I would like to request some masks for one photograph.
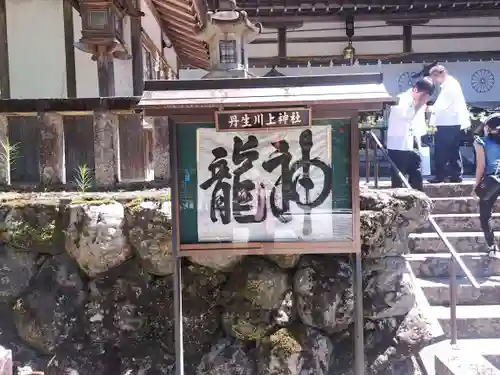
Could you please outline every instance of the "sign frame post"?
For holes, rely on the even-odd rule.
[[[179,206],[178,150],[177,133],[177,124],[169,118],[168,123],[170,158],[171,182],[171,214],[172,236],[172,252],[175,264],[173,277],[174,319],[175,365],[175,371],[176,375],[184,375],[184,358],[183,335],[183,320],[182,297],[182,257],[179,256],[180,241],[179,234],[179,217],[178,219]]]
[[[180,189],[180,176],[178,127],[185,125],[176,123],[169,118],[169,139],[171,156],[170,160],[172,175],[171,187],[172,205],[172,250],[175,258],[174,287],[174,303],[176,363],[176,375],[184,375],[183,323],[182,302],[182,273],[181,262],[182,258],[204,251],[209,253],[217,249],[217,243],[201,245],[198,249],[194,249],[190,246],[183,250],[180,237],[180,223],[179,219],[180,205],[179,193]],[[354,363],[355,375],[365,375],[363,295],[361,255],[360,251],[359,222],[360,211],[359,204],[359,153],[350,153],[350,167],[352,203],[352,215],[353,221],[352,234],[353,238],[352,245],[346,249],[342,253],[348,252],[352,254],[354,271],[353,278],[353,288],[355,296],[354,345]],[[286,247],[287,242],[276,244],[283,245],[273,249],[263,246],[240,246],[232,248],[227,248],[223,251],[239,254],[248,254],[261,255],[269,253],[304,253],[303,248],[312,242],[295,243],[293,248]],[[338,112],[335,116],[329,115],[327,120],[349,120],[348,125],[350,129],[350,149],[357,149],[359,141],[359,130],[357,124],[357,112]],[[324,251],[313,251],[310,253],[340,253],[331,249]],[[236,132],[231,129],[217,129],[222,132]],[[265,131],[269,129],[254,129],[250,130],[256,132]],[[302,124],[300,128],[305,128],[308,124]],[[240,111],[225,112],[227,113],[235,113]],[[243,131],[241,128],[235,131]],[[311,123],[313,117],[311,112]]]
[[[396,103],[383,84],[383,76],[380,72],[326,75],[241,79],[234,78],[220,79],[146,81],[144,91],[138,106],[151,116],[167,116],[169,120],[169,130],[172,200],[172,251],[175,258],[174,287],[176,375],[184,375],[183,327],[182,322],[182,292],[181,257],[201,254],[210,256],[214,250],[235,255],[296,254],[311,253],[321,254],[343,254],[350,253],[353,264],[353,291],[355,295],[354,348],[355,357],[353,363],[355,375],[364,375],[364,326],[359,193],[359,141],[358,116],[360,112],[380,111],[388,104]],[[329,242],[344,238],[353,240],[332,246],[327,242],[319,243],[318,238],[307,239],[305,234],[298,237],[295,226],[289,231],[293,234],[290,238],[286,235],[274,236],[276,241],[284,238],[285,242],[275,242],[258,228],[257,233],[246,242],[239,237],[224,235],[224,242],[203,235],[203,242],[198,238],[197,205],[198,184],[189,183],[189,169],[198,176],[196,163],[184,162],[184,158],[190,159],[196,153],[195,149],[197,133],[195,127],[221,128],[215,115],[216,111],[237,113],[255,111],[276,118],[273,106],[280,111],[287,109],[302,110],[309,109],[309,120],[344,120],[349,122],[351,151],[348,156],[341,156],[347,139],[331,145],[340,148],[340,166],[348,157],[351,163],[351,203],[346,200],[346,184],[338,186],[337,182],[347,178],[345,172],[335,174],[336,194],[330,193],[332,199],[331,214],[338,214],[340,210],[351,211],[353,219],[352,237],[334,234],[322,237]],[[309,200],[304,203],[295,197],[293,201],[310,211]],[[253,126],[252,131],[266,131],[271,122],[262,126]],[[279,132],[295,127],[283,120]],[[191,236],[192,230],[187,233],[179,231],[181,227],[196,230],[196,238]],[[324,158],[324,147],[316,154]],[[330,165],[338,169],[333,157]],[[181,176],[180,167],[183,172],[188,171],[187,176]],[[267,242],[250,243],[250,239]],[[302,126],[316,125],[304,122]],[[340,233],[349,233],[343,227]],[[201,197],[208,197],[204,190]],[[328,213],[327,208],[319,214]],[[287,193],[293,190],[287,187]],[[182,216],[179,210],[182,206]]]

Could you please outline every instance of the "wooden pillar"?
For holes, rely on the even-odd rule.
[[[154,172],[154,176],[155,180],[168,180],[170,177],[170,164],[169,145],[168,124],[170,120],[165,116],[160,117],[155,117],[154,122],[153,134],[154,144],[153,158]]]
[[[152,129],[144,129],[142,133],[144,142],[144,150],[145,156],[144,154],[145,166],[145,180],[148,181],[154,180],[154,137]]]
[[[114,66],[113,56],[107,53],[100,52],[97,57],[98,80],[99,90],[99,97],[110,97],[115,96]]]
[[[63,0],[63,17],[64,29],[65,49],[66,75],[67,97],[70,98],[77,97],[76,72],[75,51],[74,42],[73,9],[73,5],[70,0]]]
[[[8,47],[7,23],[6,6],[6,0],[0,0],[0,98],[5,99],[10,98],[9,60]]]
[[[10,166],[11,162],[10,157],[9,139],[8,132],[8,117],[4,115],[0,115],[0,185],[10,185],[11,181]]]
[[[94,111],[94,144],[95,166],[95,179],[97,185],[112,185],[120,181],[120,154],[119,125],[118,116],[106,110]]]
[[[412,26],[410,25],[404,25],[403,28],[403,52],[406,53],[411,53],[412,51]]]
[[[54,113],[39,113],[40,125],[40,168],[40,181],[43,185],[60,184],[66,184],[65,156],[64,127],[63,117],[60,114]]]
[[[133,90],[134,96],[141,96],[143,91],[144,83],[143,57],[142,48],[142,20],[140,16],[131,17],[131,44],[132,62],[133,84]],[[140,3],[142,2],[136,0],[134,5],[139,13],[140,11]]]
[[[282,67],[286,66],[287,50],[287,46],[286,27],[282,27],[278,28],[278,50],[279,62],[279,66]]]

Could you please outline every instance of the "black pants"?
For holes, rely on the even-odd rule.
[[[500,191],[493,195],[490,199],[486,200],[479,200],[479,210],[480,222],[482,230],[484,234],[485,240],[488,246],[492,246],[494,243],[494,233],[492,227],[491,229],[490,221],[492,214],[492,210],[495,203],[500,194]]]
[[[423,180],[421,168],[421,157],[419,153],[415,151],[388,150],[389,158],[391,158],[403,175],[407,176],[411,187],[418,190],[423,191]],[[391,168],[391,184],[393,188],[403,187],[403,183],[394,168]]]
[[[435,134],[435,176],[437,180],[443,180],[448,177],[455,179],[461,178],[463,173],[461,156],[460,151],[460,144],[462,132],[459,125],[454,126],[437,126],[437,130]]]

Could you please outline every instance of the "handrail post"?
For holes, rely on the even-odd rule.
[[[365,137],[365,180],[368,185],[369,182],[370,169],[369,146],[371,139],[369,132],[365,131],[364,133]]]
[[[457,307],[457,278],[456,280],[457,273],[456,266],[456,262],[453,256],[450,256],[449,263],[449,271],[450,279],[449,277],[450,288],[449,286],[450,292],[450,316],[451,338],[451,345],[456,345],[458,340],[457,319],[456,313]]]
[[[379,176],[379,167],[378,152],[378,148],[374,141],[372,139],[373,144],[374,164],[374,174],[375,188],[378,188]]]

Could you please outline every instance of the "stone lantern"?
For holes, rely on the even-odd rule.
[[[126,15],[137,16],[134,9],[131,5],[129,0],[79,0],[82,22],[82,38],[74,45],[79,49],[93,55],[94,60],[104,53],[118,59],[126,60],[131,58],[125,45],[123,25],[123,20]]]
[[[198,39],[208,44],[210,55],[210,72],[202,78],[246,78],[252,75],[248,71],[248,62],[247,45],[255,39],[262,31],[262,26],[259,24],[254,25],[250,21],[245,11],[237,9],[234,3],[228,2],[215,13],[211,12],[208,13],[208,19],[205,25],[197,34]]]

